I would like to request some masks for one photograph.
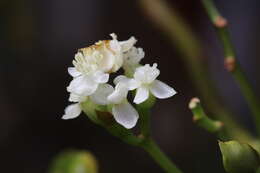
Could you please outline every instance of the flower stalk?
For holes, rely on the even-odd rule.
[[[226,68],[231,74],[237,82],[240,88],[242,93],[246,100],[251,111],[253,115],[258,133],[260,134],[260,103],[253,90],[249,82],[240,66],[239,62],[237,60],[235,50],[230,38],[230,35],[227,27],[228,23],[226,19],[221,16],[214,3],[212,0],[202,0],[202,2],[211,21],[215,27],[217,31],[220,40],[223,46],[224,50],[225,59],[225,63],[224,63]]]
[[[98,106],[94,104],[86,103],[82,104],[82,109],[93,122],[99,125],[104,128],[112,135],[120,139],[124,142],[130,145],[140,147],[144,149],[167,173],[182,173],[170,160],[160,149],[157,145],[152,139],[150,133],[151,133],[150,124],[150,109],[155,102],[155,98],[151,95],[147,101],[137,106],[137,109],[140,115],[140,119],[139,122],[141,134],[137,137],[130,130],[125,128],[114,121],[113,119],[109,120],[109,115],[105,112],[101,112],[102,108],[96,107]],[[112,119],[112,114],[111,117]]]
[[[150,154],[150,155],[158,164],[159,165],[166,171],[164,172],[171,173],[182,173],[182,171],[172,163],[172,161],[163,153],[155,142],[151,139],[145,139],[141,146],[146,152]]]

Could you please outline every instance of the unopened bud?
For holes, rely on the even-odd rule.
[[[61,153],[54,159],[49,171],[49,173],[98,173],[98,166],[97,162],[95,158],[91,153],[84,151],[70,150],[72,151],[66,151]]]
[[[254,149],[249,145],[245,143],[242,143],[235,141],[221,142],[220,140],[219,144],[222,154],[223,162],[225,170],[229,173],[252,173],[256,172],[256,171],[260,165],[260,159],[258,154],[256,150]]]
[[[110,109],[109,105],[103,106],[105,105],[98,105],[90,101],[86,101],[81,104],[82,109],[84,112],[88,117],[91,120],[95,123],[101,125],[110,125],[114,123],[114,120],[112,115],[109,110]]]

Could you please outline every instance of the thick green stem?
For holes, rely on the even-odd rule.
[[[154,141],[150,139],[146,139],[142,145],[141,146],[145,151],[149,153],[152,158],[166,171],[164,172],[171,173],[182,173],[182,172],[177,166],[173,164],[169,158],[162,152],[158,146]]]
[[[253,115],[255,122],[255,124],[259,134],[260,134],[260,103],[252,88],[247,79],[236,58],[236,54],[234,50],[234,47],[231,41],[227,26],[228,23],[226,19],[222,17],[215,6],[214,2],[211,0],[202,0],[202,2],[208,14],[208,15],[218,32],[218,35],[223,45],[225,57],[225,63],[226,69],[230,72],[237,82],[240,88],[242,93],[246,100]]]

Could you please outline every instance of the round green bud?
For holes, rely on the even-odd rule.
[[[59,154],[55,157],[53,161],[49,170],[49,173],[98,173],[98,165],[96,160],[94,156],[89,152],[84,151],[70,150],[71,151],[66,151]]]

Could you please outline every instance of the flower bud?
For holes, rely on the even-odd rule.
[[[109,109],[107,105],[98,105],[94,103],[89,100],[90,101],[88,101],[81,103],[81,105],[83,112],[87,115],[89,119],[95,123],[100,125],[107,124],[109,121],[109,124],[112,123],[111,120],[112,117],[108,116],[110,115],[108,108]]]
[[[260,165],[260,159],[258,154],[255,149],[254,149],[249,145],[245,143],[242,143],[235,141],[221,142],[220,140],[219,144],[222,154],[223,162],[225,170],[229,173],[254,173]]]
[[[94,156],[90,153],[85,151],[71,150],[70,151],[66,151],[59,154],[53,161],[52,165],[51,165],[49,173],[98,173],[98,165],[96,160]]]

